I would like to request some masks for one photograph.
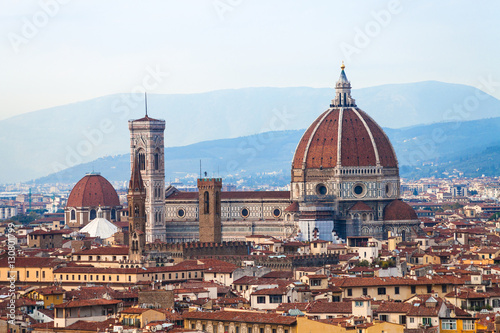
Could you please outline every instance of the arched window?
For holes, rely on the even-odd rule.
[[[96,211],[95,209],[91,209],[90,212],[90,220],[92,220],[96,218]]]
[[[134,214],[135,217],[139,217],[139,206],[137,205],[135,205]]]
[[[143,150],[139,150],[138,152],[139,168],[141,170],[145,170],[146,159],[145,158],[145,154]]]
[[[204,214],[209,214],[209,195],[208,191],[205,191],[204,194]]]
[[[159,153],[157,150],[154,154],[154,170],[159,170]]]
[[[76,214],[75,210],[71,210],[70,214],[70,218],[71,220],[75,220],[76,218]]]
[[[116,220],[116,211],[117,210],[113,209],[111,211],[111,220]]]

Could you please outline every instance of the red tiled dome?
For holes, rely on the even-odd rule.
[[[411,220],[419,220],[414,210],[411,206],[404,202],[400,200],[394,200],[387,205],[384,210],[384,220],[387,221]]]
[[[105,178],[98,174],[89,174],[84,177],[75,185],[70,194],[67,203],[67,207],[76,207],[107,206],[119,206],[120,204],[118,196],[114,188]]]
[[[377,161],[380,166],[397,168],[397,159],[391,143],[382,129],[376,124],[374,120],[361,110],[355,107],[345,108],[334,107],[329,109],[319,116],[306,131],[302,137],[297,147],[292,164],[292,169],[302,169],[303,165],[307,169],[332,168],[336,167],[339,158],[341,166],[350,167],[377,166]]]

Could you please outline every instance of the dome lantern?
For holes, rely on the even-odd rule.
[[[356,107],[355,100],[351,96],[351,85],[349,81],[346,76],[345,71],[344,72],[345,66],[342,61],[340,77],[336,84],[335,89],[335,98],[331,102],[330,107]]]

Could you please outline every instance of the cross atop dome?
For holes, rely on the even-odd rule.
[[[344,62],[342,61],[340,77],[336,84],[335,88],[336,92],[335,93],[335,97],[332,101],[330,107],[356,107],[355,100],[351,96],[351,85],[344,71],[345,67]]]

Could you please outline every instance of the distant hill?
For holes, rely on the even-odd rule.
[[[286,131],[268,132],[260,134],[232,139],[225,139],[202,142],[182,147],[165,148],[166,181],[173,181],[178,178],[189,184],[190,179],[193,185],[199,174],[200,159],[202,163],[202,170],[207,172],[209,176],[222,176],[226,179],[253,178],[266,178],[274,183],[288,183],[290,176],[290,163],[297,144],[304,130]],[[87,173],[93,170],[98,171],[110,181],[121,181],[126,182],[130,177],[130,163],[129,154],[116,155],[118,156],[100,158],[89,163],[84,163],[68,169],[36,180],[37,183],[75,183]]]
[[[118,94],[32,112],[0,121],[0,153],[4,162],[0,164],[0,183],[24,181],[40,177],[106,156],[114,156],[127,153],[129,148],[129,137],[127,120],[143,116],[143,96]],[[298,87],[294,88],[250,88],[231,90],[222,90],[198,94],[148,95],[148,108],[152,117],[166,119],[165,143],[168,147],[184,146],[203,141],[242,137],[269,131],[298,130],[306,127],[327,108],[333,96],[333,88],[317,88]],[[396,129],[411,126],[459,120],[464,121],[500,116],[500,101],[488,95],[464,111],[464,101],[483,93],[470,86],[428,81],[416,83],[386,85],[354,90],[353,95],[359,106],[382,126]],[[462,113],[457,113],[456,108],[462,106]]]
[[[431,177],[445,177],[449,174],[462,174],[466,176],[500,175],[500,117],[496,118],[455,123],[444,123],[418,126],[399,129],[385,129],[396,151],[400,165],[401,176],[412,178]],[[247,186],[269,185],[284,186],[290,182],[290,169],[294,151],[304,130],[268,132],[239,138],[208,141],[182,147],[167,148],[165,152],[166,158],[166,181],[174,181],[177,177],[187,184],[194,184],[199,174],[199,162],[201,159],[203,171],[207,171],[209,176],[220,175],[228,182],[234,183],[241,178]],[[110,157],[104,157],[37,180],[41,183],[76,183],[87,171],[98,170],[111,181],[123,181],[124,187],[130,175],[129,154]]]

